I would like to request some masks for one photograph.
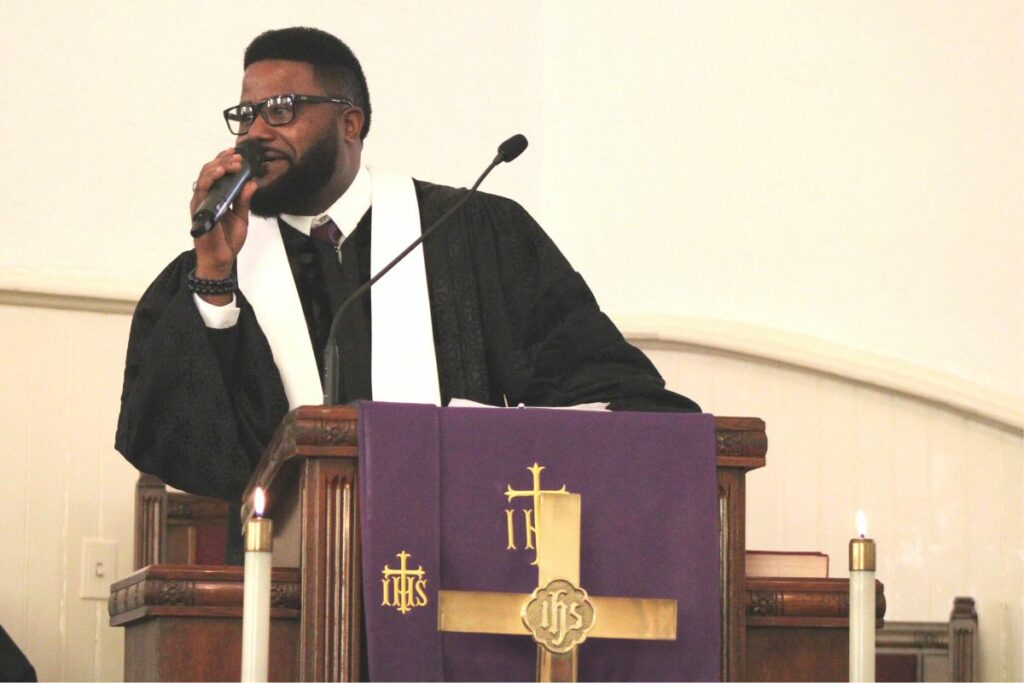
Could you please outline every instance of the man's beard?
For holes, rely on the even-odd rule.
[[[313,199],[323,190],[330,180],[336,168],[338,148],[337,134],[332,131],[321,138],[280,177],[269,185],[259,189],[253,194],[250,205],[250,211],[257,216],[272,217],[282,214],[302,215],[309,211],[308,207]]]

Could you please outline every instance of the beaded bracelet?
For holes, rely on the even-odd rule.
[[[205,279],[197,277],[195,273],[197,269],[193,268],[188,274],[188,288],[194,293],[201,295],[213,295],[234,293],[237,289],[237,279],[234,273],[223,279],[216,280],[212,279]]]

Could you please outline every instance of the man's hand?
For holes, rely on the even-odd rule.
[[[197,261],[196,274],[197,278],[217,280],[227,278],[231,274],[235,259],[247,236],[249,205],[251,198],[257,187],[257,182],[249,180],[236,199],[211,231],[194,240]],[[212,161],[204,165],[196,182],[190,206],[190,217],[194,214],[214,183],[226,174],[241,172],[242,157],[231,148],[223,151]],[[200,295],[204,300],[216,305],[228,305],[232,299],[232,294]]]

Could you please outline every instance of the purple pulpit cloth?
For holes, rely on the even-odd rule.
[[[536,477],[541,491],[565,489],[582,495],[581,585],[590,595],[676,599],[678,603],[677,641],[588,640],[579,647],[579,680],[608,681],[719,680],[720,603],[714,418],[707,414],[629,413],[533,409],[441,408],[432,406],[365,402],[359,404],[360,486],[364,600],[370,680],[534,680],[537,648],[529,636],[437,633],[437,590],[531,592],[538,582],[534,551],[525,547],[527,511],[533,511],[533,495],[508,496],[506,492],[533,492]],[[395,579],[384,577],[385,565],[396,575],[403,553],[407,572],[405,612],[398,609]]]

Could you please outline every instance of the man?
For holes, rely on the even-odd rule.
[[[319,401],[319,365],[331,318],[342,301],[395,253],[412,225],[414,235],[450,208],[467,191],[370,173],[360,165],[361,148],[372,118],[363,70],[350,50],[333,36],[314,29],[294,28],[263,33],[247,47],[240,104],[224,112],[237,142],[255,141],[264,152],[263,176],[247,183],[234,204],[214,228],[168,266],[144,294],[134,315],[115,447],[138,468],[186,491],[237,501],[274,428],[290,408]],[[628,343],[598,307],[586,285],[536,223],[513,201],[482,193],[473,197],[409,260],[410,278],[391,272],[347,313],[340,340],[342,402],[368,398],[409,400],[404,385],[422,383],[425,395],[444,404],[456,397],[491,404],[557,406],[602,401],[613,409],[700,411],[692,401],[669,391],[648,358]],[[242,160],[233,150],[225,150],[201,168],[190,207],[194,212],[219,177],[240,171]],[[377,298],[392,278],[399,288]],[[387,371],[408,364],[397,377]]]
[[[24,654],[2,626],[0,626],[0,681],[38,681],[35,669]]]

